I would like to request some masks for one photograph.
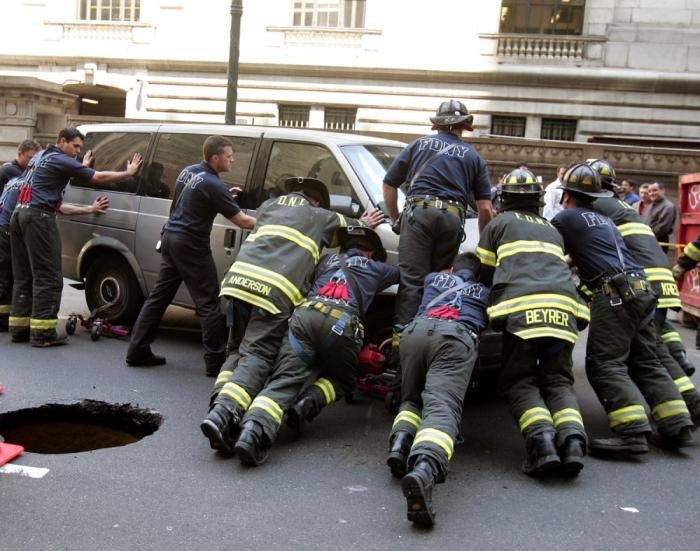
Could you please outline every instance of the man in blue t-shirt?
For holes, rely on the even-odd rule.
[[[32,346],[45,347],[67,344],[66,338],[57,336],[58,313],[63,285],[61,270],[61,243],[55,214],[81,214],[102,213],[108,206],[108,199],[99,196],[91,206],[78,206],[63,203],[63,194],[66,186],[72,177],[85,179],[94,183],[103,183],[115,182],[134,177],[140,168],[142,157],[136,152],[123,171],[96,171],[89,167],[92,157],[90,150],[85,154],[82,163],[76,159],[84,146],[84,135],[75,128],[65,128],[59,132],[57,143],[36,154],[22,176],[23,183],[19,191],[17,205],[10,221],[10,228],[14,282],[12,304],[9,323],[13,343],[31,341]]]
[[[402,374],[401,389],[401,404],[389,437],[390,448],[387,463],[393,475],[402,478],[402,491],[407,500],[407,516],[410,521],[424,525],[433,525],[435,514],[432,507],[432,490],[435,484],[445,480],[459,430],[464,399],[478,353],[478,335],[487,325],[486,309],[488,302],[489,290],[479,282],[480,261],[473,253],[465,253],[456,257],[449,268],[438,266],[441,271],[428,274],[425,278],[425,288],[416,318],[404,328],[399,348]]]
[[[600,455],[639,454],[648,452],[647,437],[652,430],[640,393],[649,404],[658,432],[651,437],[654,443],[673,449],[692,444],[692,423],[687,407],[674,382],[658,360],[656,353],[656,331],[654,323],[656,297],[644,276],[644,270],[631,256],[618,229],[609,218],[591,209],[595,198],[611,196],[612,192],[602,190],[599,173],[586,163],[569,167],[562,181],[564,209],[550,221],[562,235],[566,249],[578,271],[581,282],[591,294],[590,307],[591,318],[586,351],[586,372],[590,383],[606,411],[609,426],[615,437],[589,440],[589,450]]]
[[[39,144],[32,140],[24,140],[19,145],[14,159],[0,166],[0,193],[2,193],[4,187],[11,179],[21,175],[24,171],[31,160],[41,148]]]
[[[463,238],[464,221],[468,207],[475,202],[479,218],[479,230],[483,229],[492,216],[491,185],[486,163],[472,147],[462,141],[461,137],[464,131],[472,131],[473,117],[460,101],[450,100],[442,103],[431,120],[439,133],[422,137],[409,144],[391,164],[384,177],[383,192],[386,209],[394,225],[399,217],[397,205],[398,188],[402,187],[406,196],[406,204],[401,217],[398,259],[401,280],[397,298],[395,320],[398,330],[413,319],[420,304],[425,276],[439,267],[449,264],[457,253]],[[399,340],[395,334],[394,345]]]
[[[229,171],[234,160],[233,145],[230,140],[222,136],[209,136],[203,144],[203,162],[184,168],[177,179],[173,206],[162,235],[162,257],[158,278],[133,327],[126,362],[129,366],[153,366],[166,364],[166,358],[153,354],[150,347],[165,311],[172,301],[183,280],[193,299],[201,326],[206,375],[216,377],[225,359],[226,336],[225,331],[225,319],[220,312],[219,291],[219,279],[210,246],[210,236],[215,216],[220,214],[241,228],[252,229],[256,219],[241,211],[230,188],[219,178],[218,173]]]

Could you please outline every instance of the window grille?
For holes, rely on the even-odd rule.
[[[526,117],[508,116],[493,115],[491,123],[491,134],[495,135],[519,137],[525,137]]]
[[[541,135],[542,139],[566,141],[574,141],[575,139],[577,124],[577,120],[573,119],[549,118],[542,118]]]
[[[354,130],[356,118],[357,109],[351,108],[327,107],[325,109],[325,115],[324,128],[330,130],[340,130],[345,131],[350,130]]]
[[[308,127],[309,121],[310,106],[292,105],[279,105],[279,126],[289,127],[304,128]]]

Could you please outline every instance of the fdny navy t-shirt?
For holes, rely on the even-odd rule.
[[[351,272],[357,285],[359,292],[362,296],[363,311],[361,315],[365,315],[377,293],[399,281],[399,267],[370,259],[362,255],[362,252],[356,249],[351,249],[346,252],[346,265]],[[339,254],[333,253],[322,258],[316,271],[315,278],[311,290],[307,297],[315,299],[323,288],[329,289],[328,284],[333,283],[345,286],[348,297],[347,301],[350,306],[359,310],[359,305],[353,294],[352,287],[347,283],[344,272],[341,268]],[[329,293],[322,298],[330,298]]]
[[[579,277],[583,283],[589,284],[601,276],[610,276],[622,272],[642,272],[642,268],[632,257],[627,249],[620,233],[610,218],[586,208],[575,208],[562,210],[550,221],[559,231],[564,239],[566,251],[572,258],[578,269]]]
[[[214,219],[218,212],[228,219],[236,215],[241,210],[227,186],[218,176],[217,172],[204,161],[200,163],[189,166],[182,170],[176,181],[175,197],[176,205],[165,226],[166,231],[185,234],[208,245]]]
[[[11,215],[16,205],[19,193],[19,191],[23,181],[21,178],[15,177],[7,182],[0,196],[0,229],[7,230],[9,229]]]
[[[416,316],[431,316],[431,312],[438,311],[446,307],[455,310],[455,319],[464,324],[471,330],[477,334],[483,330],[487,324],[486,310],[488,303],[489,290],[486,286],[475,281],[473,273],[467,269],[462,269],[453,274],[446,272],[434,272],[427,275],[424,281],[424,291],[422,301]],[[426,313],[426,308],[436,298],[447,290],[463,283],[468,282],[467,286],[454,293],[448,294],[435,304],[431,305]],[[434,317],[443,317],[438,315]]]
[[[31,197],[30,206],[48,208],[57,210],[62,203],[64,190],[70,178],[74,177],[87,180],[91,180],[96,170],[84,166],[76,159],[64,153],[54,145],[49,145],[46,149],[38,153],[32,159],[25,175],[27,182],[31,184]]]
[[[5,163],[0,167],[0,194],[4,187],[11,179],[21,175],[24,170],[22,168],[16,160]]]
[[[466,208],[470,203],[471,195],[477,200],[491,199],[491,185],[486,163],[474,149],[452,133],[441,132],[435,135],[424,136],[414,141],[405,148],[391,164],[384,178],[386,184],[397,188],[405,182],[410,183],[416,173],[423,167],[411,188],[404,190],[407,197],[434,196],[443,199],[456,201]]]

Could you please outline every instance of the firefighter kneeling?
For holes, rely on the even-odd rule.
[[[451,268],[429,274],[425,279],[423,297],[417,316],[403,330],[399,347],[402,377],[401,386],[401,404],[390,434],[390,449],[387,461],[393,475],[402,478],[402,491],[407,500],[407,516],[410,521],[424,525],[433,525],[435,515],[432,505],[432,490],[436,482],[444,482],[458,433],[464,399],[477,355],[477,335],[486,325],[485,310],[489,289],[477,282],[479,274],[479,259],[469,252],[456,257]]]

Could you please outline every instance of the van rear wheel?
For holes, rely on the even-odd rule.
[[[130,325],[134,323],[143,304],[144,298],[132,270],[124,259],[115,255],[110,255],[98,259],[89,267],[86,278],[85,292],[87,304],[92,314],[116,324]]]

